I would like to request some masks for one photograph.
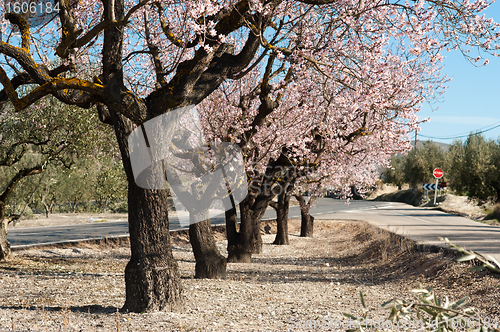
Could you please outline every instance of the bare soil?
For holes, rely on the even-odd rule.
[[[184,308],[176,312],[142,313],[121,313],[116,311],[124,304],[125,287],[123,271],[130,255],[129,241],[73,244],[16,251],[11,262],[0,263],[0,331],[287,331],[291,330],[306,331],[338,331],[338,328],[308,329],[309,323],[321,320],[344,320],[343,313],[361,314],[360,291],[364,293],[367,306],[374,310],[371,314],[372,318],[388,317],[388,312],[379,308],[382,303],[393,298],[412,299],[410,289],[433,286],[440,297],[455,301],[466,295],[470,297],[467,306],[475,307],[478,314],[493,319],[500,316],[499,277],[486,271],[478,272],[470,271],[471,263],[455,263],[453,254],[447,251],[431,252],[419,252],[413,242],[362,222],[345,220],[316,220],[314,238],[299,238],[300,220],[290,220],[290,246],[276,246],[271,244],[274,239],[275,222],[267,222],[262,225],[264,245],[263,254],[255,255],[252,264],[228,264],[228,278],[221,280],[194,280],[194,259],[186,232],[173,233],[173,253],[179,264],[184,290]],[[223,229],[219,228],[217,232],[218,245],[221,252],[227,255]]]

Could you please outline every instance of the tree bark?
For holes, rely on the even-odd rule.
[[[10,258],[11,254],[10,244],[7,239],[7,221],[5,218],[5,203],[0,201],[0,261],[8,260]]]
[[[182,292],[177,262],[172,255],[168,216],[168,190],[160,190],[144,189],[137,186],[133,175],[128,146],[128,136],[133,129],[131,122],[115,112],[111,112],[113,119],[115,131],[128,181],[128,215],[131,251],[131,258],[125,269],[126,300],[122,310],[134,312],[142,312],[164,310],[173,310],[181,306],[182,298]]]
[[[277,218],[277,233],[273,244],[278,245],[289,245],[288,228],[288,218],[290,195],[287,195],[285,191],[283,194],[278,195],[277,210],[276,208]]]
[[[227,262],[236,263],[251,263],[252,245],[251,236],[253,232],[253,229],[251,221],[251,213],[252,211],[247,208],[249,196],[247,196],[240,204],[240,219],[241,217],[240,231],[236,233],[236,225],[233,226],[237,217],[236,213],[236,209],[228,210],[226,213],[226,225],[230,225],[233,228],[231,232],[227,231],[228,241],[228,255]]]
[[[314,217],[311,215],[309,213],[311,205],[314,201],[312,196],[307,204],[303,196],[299,194],[295,196],[299,203],[301,212],[301,230],[300,237],[313,237],[314,221]]]
[[[168,221],[167,196],[165,190],[153,190],[143,189],[137,186],[134,181],[129,181],[129,228],[131,248],[131,258],[125,269],[126,295],[126,300],[122,310],[137,312],[142,312],[162,310],[172,310],[179,307],[181,300],[181,287],[178,266],[172,255]]]
[[[314,221],[314,217],[307,212],[305,212],[301,211],[301,230],[300,237],[313,237]]]
[[[11,250],[9,241],[7,239],[7,224],[3,219],[0,223],[0,261],[8,260],[11,256]]]
[[[241,242],[240,238],[240,234],[237,227],[237,212],[235,208],[226,209],[225,215],[226,229],[226,235],[228,243],[227,246],[228,253],[227,262],[250,262],[251,258],[251,253],[246,259],[249,261],[245,261],[245,255],[241,255],[238,253],[242,251],[242,248],[239,248]]]
[[[500,203],[500,186],[495,183],[494,186],[496,193],[496,198],[495,203]]]
[[[208,278],[212,279],[219,278],[225,278],[226,274],[226,260],[220,253],[216,245],[216,244],[211,227],[210,219],[208,217],[208,211],[204,211],[204,220],[200,222],[191,223],[189,227],[190,242],[192,247],[196,262],[195,269],[195,278]]]
[[[241,221],[240,228],[240,232],[235,234],[235,237],[231,239],[228,238],[228,262],[251,263],[251,254],[258,254],[262,252],[262,239],[260,229],[260,221],[268,206],[273,197],[272,195],[260,195],[256,197],[250,193],[244,200],[240,202],[240,214]],[[229,242],[237,244],[229,247]],[[226,213],[226,223],[228,222]]]

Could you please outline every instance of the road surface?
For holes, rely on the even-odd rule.
[[[448,237],[452,243],[489,255],[500,261],[500,227],[487,225],[464,218],[431,209],[417,208],[403,203],[368,201],[353,201],[347,206],[344,201],[328,198],[318,199],[316,206],[311,209],[311,213],[318,219],[339,219],[364,220],[374,225],[408,237],[420,243],[445,246],[437,237]],[[128,236],[128,226],[127,221],[105,222],[73,225],[24,228],[13,229],[9,230],[8,238],[13,248],[37,244],[75,241],[84,239],[123,236]],[[298,206],[290,207],[289,218],[300,218],[300,211]],[[176,218],[171,218],[170,230],[183,229]],[[213,224],[224,224],[224,218],[223,214],[211,219]],[[268,209],[263,219],[274,219],[276,215],[273,209]]]

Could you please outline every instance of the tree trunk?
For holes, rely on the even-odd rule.
[[[232,262],[247,263],[251,262],[251,254],[258,254],[262,252],[262,239],[260,231],[260,221],[270,203],[275,195],[272,193],[262,193],[256,196],[249,193],[245,199],[239,203],[241,221],[239,233],[235,233],[233,238],[228,239],[228,262]],[[229,246],[230,241],[237,245]],[[226,213],[226,223],[228,223],[227,215]]]
[[[257,206],[256,201],[251,205],[246,203],[244,199],[240,204],[241,222],[240,230],[242,234],[242,239],[247,251],[253,254],[258,254],[262,252],[262,239],[260,231],[260,219],[263,213],[259,215]],[[249,200],[250,202],[253,200]]]
[[[251,252],[247,256],[241,246],[240,234],[237,229],[237,212],[235,208],[230,208],[225,211],[226,231],[226,235],[228,243],[227,247],[228,253],[227,262],[244,262],[249,263],[251,260]]]
[[[1,222],[0,220],[0,261],[7,260],[10,258],[11,254],[10,244],[8,240],[7,239],[7,222],[4,221],[6,220],[2,220]]]
[[[500,186],[499,186],[496,184],[494,185],[497,196],[496,194],[496,203],[500,203]]]
[[[102,207],[101,211],[103,214],[106,213],[108,205],[109,205],[109,199],[105,199],[102,203]]]
[[[75,201],[71,202],[70,201],[70,205],[71,213],[76,213],[76,208],[78,203]]]
[[[306,212],[301,211],[301,230],[300,237],[313,237],[314,221],[314,217],[308,213]]]
[[[252,222],[252,212],[249,207],[250,194],[240,204],[240,214],[241,221],[239,234],[235,232],[231,234],[228,233],[228,256],[227,261],[234,263],[250,263],[254,245],[253,238],[254,228]],[[236,217],[236,211],[234,208],[234,214],[229,210],[226,214],[226,224],[231,223],[231,219]],[[230,219],[228,222],[228,216]]]
[[[312,196],[307,204],[303,196],[299,194],[295,196],[299,203],[301,212],[301,230],[300,237],[313,237],[314,217],[309,214],[310,208],[313,201],[313,197]]]
[[[211,227],[210,219],[208,219],[208,211],[203,211],[203,221],[199,222],[191,223],[189,227],[190,242],[192,247],[196,262],[195,269],[195,278],[209,278],[213,279],[218,278],[225,278],[226,274],[226,260],[220,253],[216,245],[216,244]],[[190,219],[194,219],[194,217],[190,215]],[[194,220],[200,220],[198,217]]]
[[[288,228],[288,217],[290,196],[285,193],[278,195],[278,202],[276,211],[277,215],[277,232],[276,237],[273,244],[278,245],[289,245]]]
[[[41,200],[42,204],[44,207],[46,218],[50,217],[49,216],[50,209],[48,205],[42,200],[42,202]]]
[[[11,254],[10,244],[7,239],[7,229],[8,221],[5,217],[5,212],[7,201],[10,196],[13,192],[15,188],[21,180],[25,177],[42,173],[43,169],[41,165],[39,165],[29,168],[22,169],[17,172],[4,189],[4,190],[0,195],[0,261],[4,260],[9,258]]]
[[[8,260],[10,258],[11,254],[10,244],[7,239],[7,226],[8,222],[5,218],[5,203],[0,201],[0,261]]]
[[[178,308],[182,301],[182,291],[177,263],[172,254],[168,218],[168,190],[160,190],[144,189],[137,186],[133,175],[128,146],[128,136],[133,128],[131,123],[122,116],[112,112],[113,121],[116,135],[122,157],[123,165],[127,176],[128,186],[128,216],[131,250],[131,258],[125,269],[126,300],[122,310],[136,312],[141,312],[163,310],[172,310]]]
[[[131,258],[125,269],[126,299],[123,310],[139,312],[176,309],[179,305],[181,300],[181,291],[180,276],[177,263],[172,256],[168,221],[167,196],[165,190],[151,190],[139,188],[133,180],[129,184],[129,226],[131,249]]]

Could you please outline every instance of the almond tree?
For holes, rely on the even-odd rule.
[[[375,165],[387,164],[389,155],[409,149],[408,132],[417,128],[416,112],[420,103],[430,97],[430,93],[439,86],[442,78],[428,74],[436,71],[436,62],[426,62],[417,55],[415,59],[401,61],[401,57],[386,55],[384,62],[370,52],[360,61],[366,69],[355,77],[348,76],[333,82],[324,80],[325,72],[317,72],[313,66],[302,63],[305,68],[301,78],[294,77],[297,69],[293,66],[288,68],[284,80],[275,84],[261,80],[258,74],[263,69],[257,68],[244,79],[231,85],[225,84],[205,100],[203,111],[206,129],[216,139],[238,142],[247,159],[247,169],[251,194],[240,204],[241,214],[241,229],[239,234],[234,231],[232,222],[228,223],[228,244],[229,260],[249,262],[251,253],[259,253],[259,220],[269,204],[277,206],[278,231],[275,244],[287,244],[286,216],[288,211],[287,204],[292,192],[286,189],[296,181],[296,190],[304,192],[309,184],[344,186],[372,181],[376,178]],[[271,56],[264,70],[264,78],[278,75],[282,67],[273,65],[276,58]],[[262,106],[267,98],[275,102],[268,114],[260,119]],[[308,206],[302,201],[302,211],[308,215]],[[278,203],[271,202],[278,194]]]
[[[127,138],[134,128],[157,116],[178,108],[200,103],[224,81],[241,79],[261,62],[269,64],[272,57],[276,60],[271,69],[284,67],[277,75],[271,78],[265,69],[260,73],[263,83],[259,93],[260,105],[249,133],[256,131],[279,102],[279,93],[272,94],[271,83],[279,81],[287,82],[301,79],[301,85],[312,72],[320,73],[323,80],[333,86],[345,86],[344,81],[361,77],[373,68],[363,62],[365,58],[376,59],[383,63],[388,57],[402,57],[402,62],[411,51],[415,55],[424,54],[429,60],[437,61],[443,48],[468,47],[496,48],[495,41],[498,36],[495,23],[478,15],[488,4],[482,0],[474,3],[450,1],[421,1],[409,3],[397,1],[280,0],[263,2],[257,0],[217,1],[202,0],[191,2],[163,0],[92,0],[69,1],[57,0],[59,11],[36,26],[28,24],[31,19],[13,13],[7,14],[2,22],[2,39],[0,51],[6,58],[0,68],[0,81],[4,86],[0,100],[10,100],[17,110],[22,110],[43,96],[52,95],[64,103],[85,108],[97,107],[100,119],[114,127],[129,185],[129,225],[132,255],[125,272],[126,298],[124,309],[138,312],[177,307],[181,301],[181,290],[177,265],[172,256],[168,229],[167,194],[164,190],[142,189],[135,184],[128,146]],[[28,83],[38,87],[26,95],[19,95],[17,88]],[[408,65],[404,69],[419,76],[417,66]],[[362,128],[355,125],[347,125],[347,130],[353,133]],[[269,198],[257,200],[259,210]],[[250,204],[241,211],[249,214]],[[89,75],[89,70],[96,70],[95,75]]]
[[[329,39],[336,34],[322,35],[322,30],[312,28],[324,14],[325,7],[312,9],[307,23],[301,21],[296,43],[316,56],[314,59],[297,56],[290,47],[279,47],[276,56],[270,55],[247,81],[235,83],[237,87],[222,86],[218,96],[212,95],[212,118],[207,126],[219,139],[238,142],[247,158],[250,186],[259,188],[241,204],[241,231],[236,233],[233,221],[227,222],[229,261],[249,262],[252,253],[258,253],[261,246],[259,220],[275,194],[268,188],[278,185],[284,186],[286,182],[267,181],[275,176],[277,168],[323,164],[321,178],[333,185],[346,184],[349,176],[351,184],[375,180],[374,165],[387,165],[389,155],[410,149],[407,132],[417,128],[416,112],[423,101],[430,101],[447,79],[439,76],[440,48],[452,44],[455,40],[440,42],[428,22],[420,22],[417,37],[410,35],[410,46],[404,44],[406,18],[415,24],[420,19],[434,17],[435,13],[422,3],[404,12],[408,15],[402,20],[391,17],[399,12],[388,3],[385,7],[390,11],[370,9],[374,15],[363,20],[348,16],[360,8],[355,8],[337,23],[342,26],[337,32],[345,38]],[[313,130],[320,133],[325,145],[319,154],[305,147],[313,141],[313,136],[306,135]],[[291,116],[283,127],[273,116],[283,116],[289,107],[300,114],[295,117]],[[376,16],[378,20],[382,11],[389,26],[381,30],[381,20],[376,24],[370,20]],[[317,38],[303,38],[302,31],[315,31]],[[234,220],[234,215],[226,214],[227,219]],[[489,43],[479,45],[489,50]]]

